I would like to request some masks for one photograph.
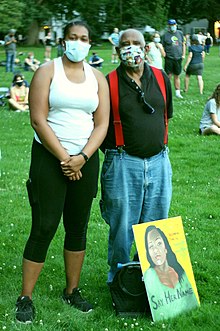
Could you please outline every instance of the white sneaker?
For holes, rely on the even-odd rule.
[[[183,96],[180,94],[176,95],[177,98],[183,99]]]

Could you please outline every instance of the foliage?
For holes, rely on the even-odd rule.
[[[23,15],[23,11],[25,7],[25,5],[22,1],[14,0],[6,1],[8,0],[0,0],[0,15],[1,19],[0,24],[0,31],[5,34],[9,31],[8,30],[12,28],[17,29],[21,27],[23,23],[22,17]]]
[[[192,20],[195,19],[201,19],[205,18],[212,21],[220,20],[220,4],[219,0],[209,0],[205,1],[189,0],[179,0],[178,2],[178,6],[176,5],[176,1],[174,0],[170,0],[169,11],[169,17],[172,17],[180,21],[181,24],[188,23]]]
[[[210,22],[212,32],[214,20],[220,19],[220,4],[218,0],[211,0],[199,2],[196,0],[178,0],[178,7],[175,0],[154,0],[150,1],[140,0],[130,0],[126,1],[118,0],[92,0],[92,4],[90,0],[63,0],[62,2],[59,0],[12,0],[9,2],[5,0],[1,0],[0,13],[1,18],[0,25],[0,31],[5,34],[10,27],[16,28],[19,32],[27,37],[27,43],[32,44],[38,42],[38,34],[40,26],[44,24],[49,24],[52,17],[69,20],[81,18],[87,21],[91,28],[92,36],[92,41],[98,41],[104,31],[112,31],[114,27],[119,27],[120,30],[130,27],[142,28],[146,25],[152,26],[158,30],[162,30],[166,24],[167,16],[176,18],[182,24],[190,22],[193,19],[207,18]]]

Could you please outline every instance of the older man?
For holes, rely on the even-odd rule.
[[[172,172],[167,149],[164,138],[166,133],[165,107],[168,120],[173,115],[172,98],[170,81],[166,74],[158,69],[162,75],[166,92],[166,105],[156,78],[151,68],[144,60],[145,41],[143,35],[135,29],[127,29],[121,35],[117,51],[121,62],[116,71],[118,79],[119,114],[121,119],[115,121],[116,125],[121,121],[124,142],[118,147],[115,135],[112,111],[107,136],[101,148],[105,155],[101,176],[102,195],[100,203],[102,216],[110,227],[108,249],[108,263],[110,267],[108,275],[108,283],[112,282],[117,270],[117,263],[129,263],[133,236],[132,225],[134,224],[167,218],[171,200],[172,188],[171,180]],[[113,105],[117,96],[117,88],[111,96],[111,104]]]

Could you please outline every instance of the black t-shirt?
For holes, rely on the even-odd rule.
[[[145,64],[144,72],[141,78],[142,87],[142,91],[144,91],[145,99],[156,111],[152,114],[146,112],[144,103],[141,98],[140,88],[137,85],[126,73],[122,64],[117,68],[119,87],[119,109],[122,125],[125,145],[124,149],[128,154],[142,158],[150,157],[159,153],[163,149],[164,145],[165,122],[164,121],[164,110],[165,106],[163,97],[156,79],[149,66]],[[106,149],[116,149],[114,126],[113,123],[113,116],[111,110],[109,127],[107,135],[101,147],[102,152]],[[171,118],[173,113],[171,85],[168,77],[165,72],[163,72],[167,93],[167,117]]]

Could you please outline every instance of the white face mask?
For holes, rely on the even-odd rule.
[[[66,49],[64,53],[71,62],[79,62],[85,59],[88,54],[91,45],[87,43],[79,41],[80,40],[76,40],[74,41],[65,41],[66,47]]]
[[[176,32],[177,28],[176,25],[172,25],[174,26],[170,26],[170,31],[172,32]]]
[[[144,52],[140,46],[132,45],[128,45],[130,46],[123,47],[120,51],[120,55],[122,63],[123,63],[128,67],[136,68],[140,66],[140,65],[144,60]]]
[[[155,37],[154,40],[155,43],[160,43],[160,37]]]

